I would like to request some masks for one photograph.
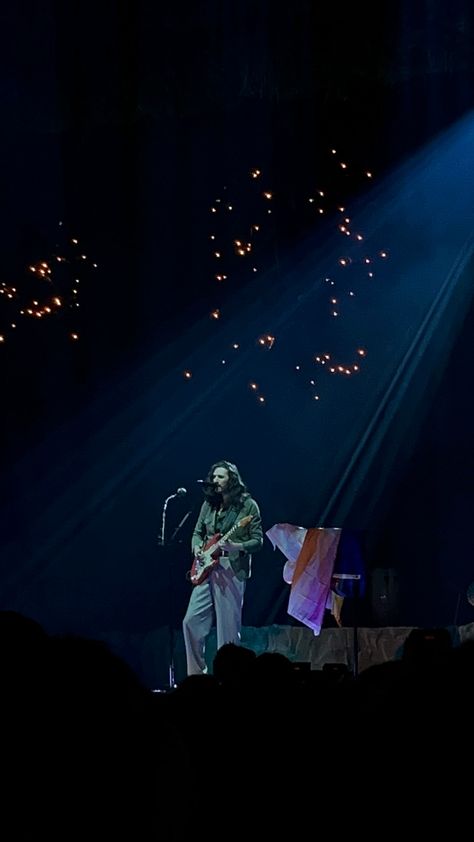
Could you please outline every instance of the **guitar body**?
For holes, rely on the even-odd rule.
[[[201,551],[203,556],[199,558],[194,557],[189,577],[192,584],[195,585],[199,584],[207,578],[214,567],[218,565],[219,561],[219,547],[218,543],[222,533],[217,533],[207,540]]]
[[[195,556],[190,570],[188,575],[190,580],[193,585],[197,585],[205,580],[219,563],[221,545],[225,543],[237,529],[245,526],[252,520],[253,516],[249,515],[242,519],[237,523],[224,535],[217,533],[208,539],[201,549],[201,557]]]

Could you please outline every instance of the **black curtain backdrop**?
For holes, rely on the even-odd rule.
[[[180,411],[194,413],[179,439],[180,413],[159,419],[172,433],[158,453],[153,450],[153,418],[182,385],[181,364],[189,351],[202,351],[216,297],[215,262],[209,245],[210,207],[216,198],[232,196],[241,229],[252,220],[260,199],[245,186],[251,168],[262,169],[261,188],[275,191],[274,215],[266,218],[258,258],[269,275],[259,288],[263,311],[289,286],[284,280],[315,227],[307,196],[322,182],[331,185],[326,156],[334,143],[351,165],[342,189],[348,203],[360,197],[362,171],[372,168],[379,180],[470,111],[473,99],[473,8],[466,2],[422,2],[339,7],[305,0],[294,2],[186,3],[92,2],[2,4],[3,49],[0,61],[2,226],[2,281],[33,298],[30,265],[72,255],[72,237],[85,257],[80,282],[80,313],[69,306],[71,283],[63,280],[67,313],[43,320],[25,319],[2,295],[2,441],[3,445],[1,607],[22,610],[56,632],[74,630],[89,635],[114,635],[118,648],[128,658],[127,639],[148,635],[172,619],[177,628],[186,604],[189,535],[201,501],[198,480],[216,457],[236,460],[263,510],[265,527],[289,518],[310,526],[316,516],[308,465],[314,443],[309,425],[284,459],[285,434],[271,438],[277,426],[216,370],[212,362],[193,393],[196,410],[184,395]],[[472,611],[464,592],[474,578],[470,536],[472,453],[472,311],[468,302],[432,393],[428,394],[409,443],[410,460],[396,463],[368,522],[362,524],[368,569],[394,569],[399,584],[390,622],[421,625],[471,621]],[[249,626],[288,621],[281,558],[267,544],[255,563],[243,618]],[[233,315],[246,333],[255,277],[235,271],[218,289],[220,308],[233,309],[237,296],[244,296]],[[179,485],[188,487],[188,496],[169,505],[169,532],[190,512],[173,545],[165,555],[157,547],[163,499]],[[364,621],[376,622],[379,593],[367,588]],[[204,399],[210,386],[227,394],[225,412]],[[354,502],[356,527],[371,479]],[[75,277],[77,263],[69,262],[70,278]],[[324,478],[314,475],[314,494]]]

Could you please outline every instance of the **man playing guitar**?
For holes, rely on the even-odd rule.
[[[240,643],[242,612],[246,580],[250,577],[252,553],[260,549],[263,543],[263,535],[259,507],[246,488],[235,465],[223,460],[212,465],[203,487],[205,497],[192,537],[193,564],[190,573],[190,580],[194,586],[183,622],[183,630],[186,653],[188,675],[207,673],[205,657],[205,644],[214,622],[216,626],[218,650],[226,642]]]

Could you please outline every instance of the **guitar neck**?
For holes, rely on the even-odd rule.
[[[233,524],[235,525],[226,533],[219,539],[216,545],[217,547],[221,546],[221,544],[225,543],[228,539],[233,533],[236,529],[237,528],[237,524]]]

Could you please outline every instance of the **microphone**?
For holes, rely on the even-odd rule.
[[[185,496],[187,494],[187,490],[185,488],[181,487],[177,489],[176,494],[179,497]]]

